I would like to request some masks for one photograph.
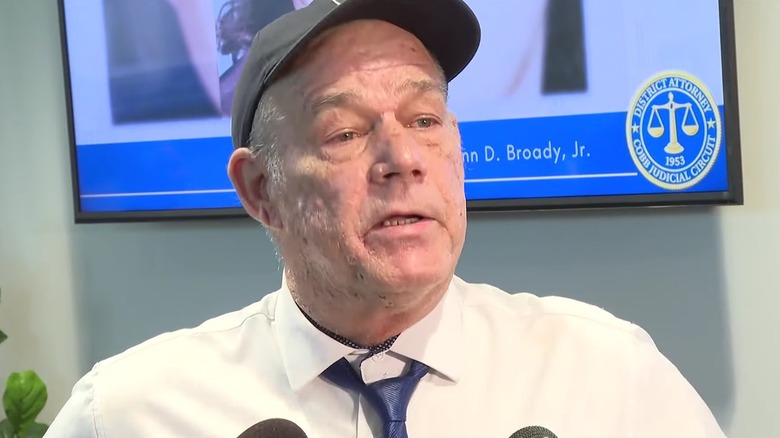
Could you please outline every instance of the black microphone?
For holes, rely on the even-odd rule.
[[[307,438],[306,434],[298,425],[291,421],[279,418],[274,418],[261,421],[250,427],[238,436],[238,438]]]
[[[527,426],[529,427],[524,427],[513,433],[509,438],[558,438],[554,433],[547,429],[543,427],[539,426]]]

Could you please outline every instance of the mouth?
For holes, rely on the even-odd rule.
[[[420,216],[411,215],[413,216],[395,216],[384,220],[380,225],[381,228],[413,224],[420,221],[426,219]]]
[[[424,221],[431,220],[430,218],[417,214],[395,214],[388,216],[379,222],[378,222],[374,229],[379,229],[396,227],[408,225],[412,225]]]

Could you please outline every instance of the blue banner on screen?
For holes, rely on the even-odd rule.
[[[656,179],[643,176],[632,159],[624,138],[615,138],[604,133],[624,130],[626,113],[581,116],[461,123],[467,198],[473,200],[578,196],[663,193],[669,190],[651,182]],[[78,159],[83,170],[79,176],[84,211],[107,211],[239,207],[240,203],[227,177],[224,164],[233,150],[230,137],[204,139],[93,145],[78,147]],[[706,191],[719,191],[727,189],[727,175],[723,147],[711,159],[714,164],[697,184],[687,190]]]
[[[718,0],[658,0],[651,2],[569,0],[467,0],[482,24],[482,43],[473,61],[450,85],[449,106],[459,119],[468,201],[498,201],[520,207],[533,200],[536,206],[559,206],[554,199],[586,200],[615,195],[624,202],[645,195],[686,195],[692,200],[702,193],[716,193],[728,200],[739,180],[737,137],[733,107],[724,103],[734,79],[727,75],[734,60],[722,50],[724,10]],[[241,206],[225,171],[233,146],[229,137],[232,90],[250,37],[277,16],[308,5],[309,0],[265,0],[261,2],[226,0],[193,0],[185,4],[160,0],[136,2],[61,0],[65,27],[77,190],[78,214],[125,213],[229,209]]]

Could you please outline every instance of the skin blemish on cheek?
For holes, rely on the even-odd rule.
[[[315,157],[311,156],[305,156],[296,160],[292,166],[292,172],[296,175],[306,178],[311,178],[324,177],[326,173],[326,166],[319,160]]]

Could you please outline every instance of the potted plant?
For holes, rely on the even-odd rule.
[[[3,395],[3,406],[6,418],[0,422],[0,438],[42,438],[48,428],[48,425],[36,422],[36,418],[44,407],[48,397],[46,385],[33,370],[27,370],[20,372],[14,372],[8,377]],[[8,337],[0,329],[0,344]]]

